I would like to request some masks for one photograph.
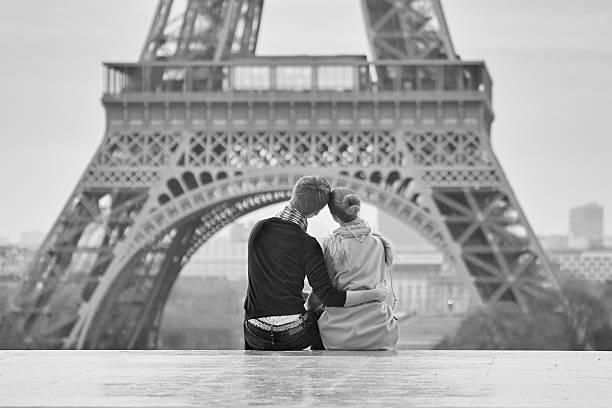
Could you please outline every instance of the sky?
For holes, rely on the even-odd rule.
[[[442,2],[456,50],[464,60],[485,60],[494,80],[494,108],[496,116],[492,131],[492,141],[495,152],[532,226],[538,234],[567,233],[569,208],[594,201],[603,205],[608,215],[605,221],[606,232],[612,234],[612,183],[607,179],[612,173],[612,133],[609,121],[612,110],[612,3],[608,0],[473,0],[447,0]],[[101,103],[103,61],[132,62],[137,60],[156,5],[156,0],[47,0],[5,1],[0,18],[0,88],[3,96],[0,100],[0,236],[16,241],[24,231],[46,231],[50,229],[105,133],[104,112]],[[367,52],[366,38],[358,0],[266,0],[258,47],[258,54],[363,54]]]

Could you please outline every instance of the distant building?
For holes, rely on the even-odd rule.
[[[463,280],[445,263],[441,254],[434,251],[423,251],[421,252],[400,252],[396,253],[392,270],[393,278],[393,285],[398,301],[394,312],[401,317],[417,315],[446,315],[463,314],[467,312],[471,305],[469,292]]]
[[[567,235],[563,235],[557,234],[558,235],[553,235],[539,236],[538,239],[542,246],[545,251],[564,250],[569,249],[569,239]]]
[[[595,203],[590,203],[583,206],[575,207],[570,210],[570,225],[569,242],[571,247],[584,249],[603,248],[604,228],[604,211],[603,207]]]
[[[600,249],[602,250],[569,250],[561,251],[552,251],[548,253],[551,260],[559,270],[561,274],[569,278],[583,279],[596,282],[601,282],[612,281],[612,250]]]
[[[541,236],[539,240],[551,261],[563,277],[599,282],[612,281],[612,238],[604,236],[603,217],[603,208],[596,204],[592,203],[580,207],[572,208],[569,213],[570,217],[570,236],[557,235]]]
[[[2,245],[0,248],[0,280],[19,280],[27,268],[27,266],[34,254],[34,250],[14,245]]]

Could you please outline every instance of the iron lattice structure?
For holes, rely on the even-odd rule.
[[[369,62],[363,57],[254,57],[263,1],[227,0],[160,0],[139,64],[105,64],[104,104],[108,130],[92,160],[39,251],[20,290],[18,308],[3,320],[3,336],[18,336],[26,347],[129,348],[154,347],[165,301],[180,270],[201,245],[236,218],[267,205],[288,200],[292,185],[305,174],[320,174],[337,186],[348,186],[366,200],[413,228],[437,248],[472,287],[474,299],[486,304],[502,301],[517,302],[526,312],[535,301],[559,305],[562,300],[552,270],[511,189],[490,145],[491,105],[491,81],[484,63],[457,60],[439,0],[362,0],[362,6],[374,61]]]

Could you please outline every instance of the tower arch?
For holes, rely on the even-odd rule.
[[[359,174],[345,175],[330,169],[310,170],[296,169],[265,169],[247,172],[248,175],[219,179],[215,182],[202,185],[154,208],[137,222],[131,235],[118,249],[118,255],[110,266],[94,297],[88,305],[88,311],[82,315],[90,317],[76,324],[80,327],[77,348],[113,348],[117,347],[142,348],[152,345],[165,302],[175,279],[197,249],[217,232],[240,217],[265,206],[288,200],[294,184],[302,176],[312,174],[323,176],[334,186],[351,188],[365,201],[392,215],[416,231],[451,262],[455,259],[447,245],[447,241],[430,215],[431,209],[402,195],[403,183],[390,184],[373,182]],[[163,248],[163,259],[155,259],[155,248]],[[126,311],[130,308],[134,309],[133,314]],[[134,304],[136,298],[141,299]]]

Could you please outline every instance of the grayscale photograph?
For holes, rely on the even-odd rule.
[[[612,2],[603,0],[67,0],[2,0],[0,86],[0,305],[0,407],[197,407],[202,406],[584,408],[612,407],[612,187],[606,183],[612,172]]]

